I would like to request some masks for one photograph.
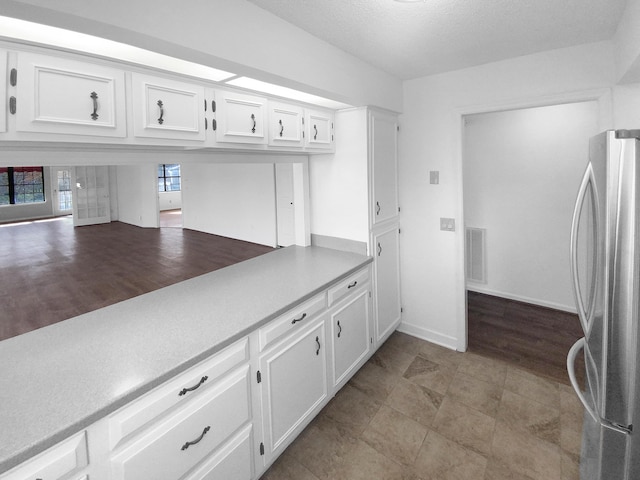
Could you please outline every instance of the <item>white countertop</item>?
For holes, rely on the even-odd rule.
[[[368,264],[371,258],[351,253],[316,247],[288,247],[237,264],[16,337],[0,342],[0,474],[88,426],[191,366],[206,358],[265,323]]]

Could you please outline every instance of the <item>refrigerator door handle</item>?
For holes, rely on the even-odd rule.
[[[574,294],[577,308],[577,312],[585,334],[586,336],[589,332],[590,326],[589,316],[593,310],[593,304],[595,300],[595,296],[589,300],[592,304],[587,312],[583,300],[582,290],[579,283],[578,266],[578,250],[577,246],[578,240],[578,229],[581,210],[587,194],[589,185],[595,186],[593,166],[589,163],[582,180],[578,193],[574,209],[572,221],[570,246],[571,268]],[[596,211],[594,218],[596,224],[594,226],[596,233],[599,227],[598,223],[599,217]],[[593,207],[597,208],[598,202],[596,197]],[[593,192],[597,197],[597,193],[594,188]]]
[[[575,361],[578,354],[585,346],[585,338],[583,337],[578,340],[575,343],[571,348],[567,356],[567,370],[571,384],[579,399],[586,410],[596,423],[600,424],[601,422],[600,418],[588,403],[581,390],[578,384],[575,373]]]
[[[628,435],[632,433],[632,425],[626,426],[621,425],[600,417],[591,407],[584,396],[578,384],[575,373],[575,361],[579,352],[585,347],[585,338],[581,337],[571,348],[567,357],[567,369],[570,381],[573,388],[586,411],[596,423],[608,429]]]

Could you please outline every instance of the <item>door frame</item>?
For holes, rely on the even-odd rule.
[[[595,101],[598,105],[598,124],[600,132],[613,128],[613,108],[611,88],[601,88],[596,89],[530,98],[525,98],[502,102],[491,103],[483,105],[465,106],[454,109],[452,117],[452,130],[454,137],[454,182],[457,191],[456,200],[455,217],[461,219],[460,223],[462,230],[464,225],[464,198],[463,167],[464,153],[463,149],[465,129],[464,122],[464,116],[469,115],[547,106],[588,101]],[[457,343],[456,350],[463,352],[467,350],[468,338],[465,256],[465,234],[458,234],[456,238],[456,263],[454,267],[456,272],[456,331]]]

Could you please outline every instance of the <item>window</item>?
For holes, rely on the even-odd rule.
[[[179,191],[181,190],[180,171],[180,164],[161,164],[158,168],[158,192],[164,192]]]
[[[0,167],[0,205],[22,204],[44,202],[45,200],[43,167]]]

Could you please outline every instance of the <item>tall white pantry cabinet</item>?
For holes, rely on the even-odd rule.
[[[397,147],[398,125],[397,115],[370,107],[362,107],[337,111],[335,116],[336,134],[336,150],[332,156],[312,157],[310,161],[312,221],[316,235],[349,239],[366,246],[367,253],[374,257],[373,272],[373,305],[374,327],[372,343],[379,345],[397,328],[401,320],[400,276],[399,265],[400,208],[398,198]]]

